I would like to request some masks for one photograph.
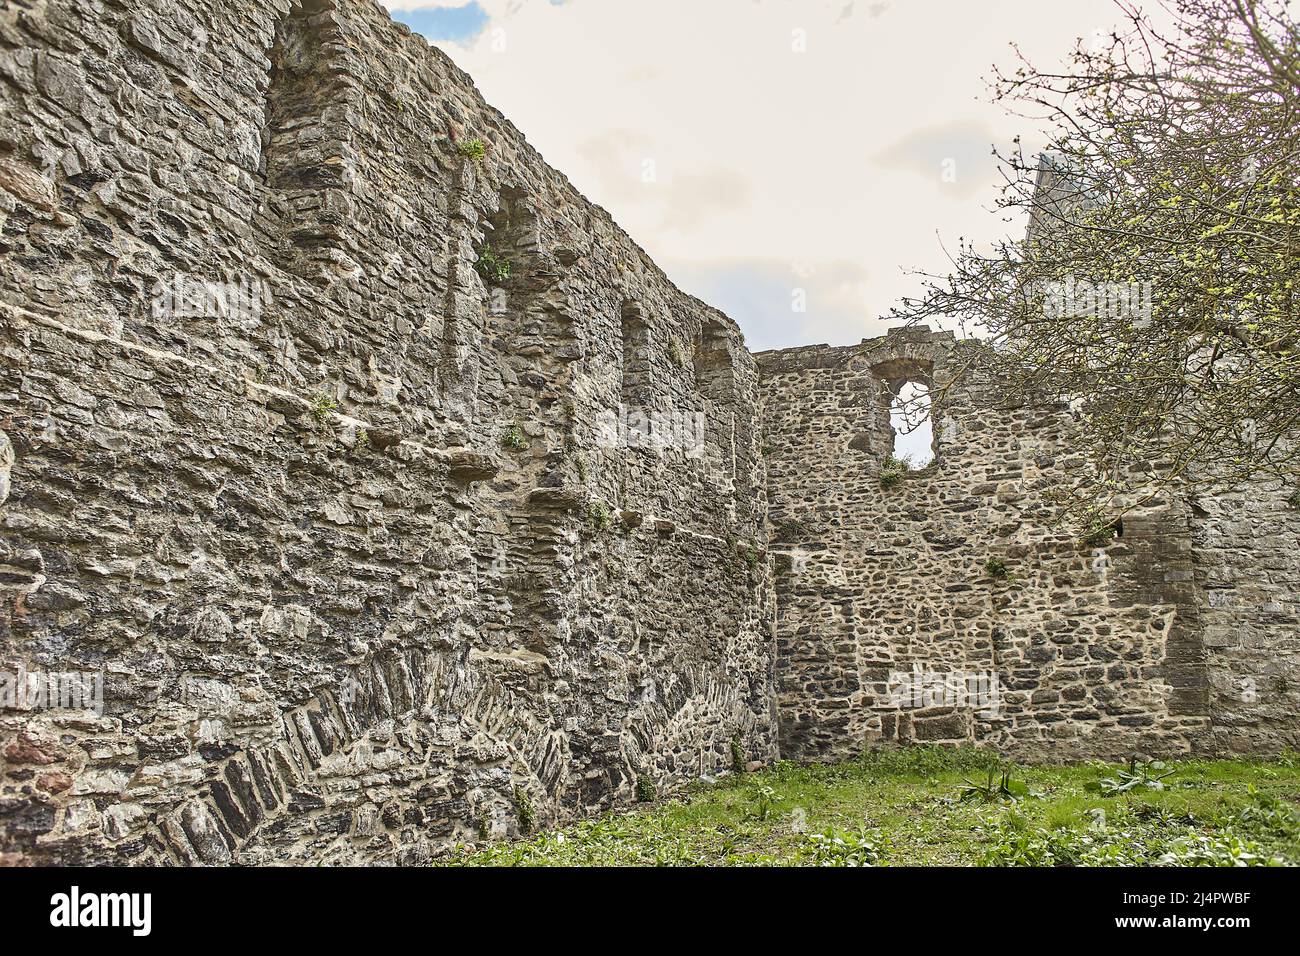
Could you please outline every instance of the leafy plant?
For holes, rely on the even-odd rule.
[[[1281,858],[1269,856],[1256,842],[1233,834],[1222,835],[1200,834],[1184,837],[1173,841],[1168,850],[1159,857],[1157,862],[1163,865],[1187,867],[1222,866],[1234,867],[1283,865]]]
[[[637,802],[647,803],[654,802],[657,798],[657,788],[652,777],[646,774],[638,774],[635,786],[635,795]]]
[[[1300,813],[1287,801],[1275,796],[1261,792],[1252,785],[1248,785],[1247,792],[1250,802],[1240,810],[1234,822],[1254,833],[1263,833],[1275,835],[1286,835],[1300,829]]]
[[[829,828],[822,832],[807,835],[807,846],[801,855],[814,865],[826,867],[861,867],[878,865],[882,855],[882,842],[877,834],[865,829],[850,833]]]
[[[747,769],[747,757],[741,739],[739,735],[734,735],[730,742],[730,747],[732,770],[734,774],[739,775],[745,774]]]
[[[588,526],[595,532],[600,532],[610,528],[612,521],[610,510],[604,502],[596,500],[591,502],[588,506],[586,516]]]
[[[457,148],[461,155],[477,163],[483,159],[487,150],[487,143],[482,139],[477,137],[460,142]]]
[[[750,817],[761,822],[767,820],[773,809],[776,799],[776,795],[774,789],[768,786],[759,786],[752,789],[750,795],[752,809]]]
[[[528,446],[528,440],[521,426],[517,424],[513,424],[506,427],[503,431],[501,437],[501,443],[507,448],[513,450],[522,450]]]
[[[522,786],[516,785],[514,789],[514,798],[517,816],[521,831],[526,834],[532,832],[537,822],[535,809],[528,793]]]
[[[509,259],[497,253],[492,247],[490,243],[485,242],[481,248],[475,266],[476,270],[485,281],[499,285],[504,283],[511,277],[513,265]]]
[[[1140,761],[1134,755],[1126,769],[1120,769],[1114,777],[1105,777],[1088,785],[1089,790],[1100,793],[1104,796],[1114,796],[1130,792],[1149,791],[1163,791],[1165,787],[1164,780],[1176,772],[1160,760],[1148,761]]]
[[[1009,801],[1014,802],[1034,794],[1025,783],[1011,779],[1012,769],[1004,769],[999,776],[995,768],[989,767],[986,779],[983,783],[965,778],[965,785],[959,789],[958,802],[966,802],[979,801],[988,803]]]
[[[890,455],[882,463],[879,473],[879,479],[882,487],[887,488],[893,487],[901,483],[912,470],[911,464],[908,459]]]
[[[1145,837],[1129,831],[1091,829],[1086,832],[1068,828],[1052,829],[1031,825],[1027,818],[1013,811],[1009,811],[995,826],[977,828],[988,842],[979,860],[982,866],[1135,866],[1152,865],[1154,851]]]
[[[984,565],[984,569],[988,576],[996,580],[1006,580],[1009,576],[1009,571],[1005,562],[998,558],[994,557],[988,559]]]
[[[332,414],[338,407],[337,401],[329,393],[322,391],[313,396],[311,407],[312,413],[321,424],[328,423]]]
[[[1290,494],[1287,500],[1289,506],[1294,509],[1300,509],[1300,487]]]
[[[1101,517],[1094,517],[1088,524],[1079,541],[1086,546],[1097,548],[1104,547],[1116,538],[1117,526],[1114,520]]]

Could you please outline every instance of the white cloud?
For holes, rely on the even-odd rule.
[[[798,264],[828,272],[852,262],[866,277],[829,312],[843,328],[827,330],[810,312],[775,329],[764,326],[764,345],[857,341],[902,296],[920,287],[906,269],[943,270],[945,260],[938,238],[989,237],[1010,228],[989,212],[997,193],[987,150],[1020,134],[1034,143],[1032,126],[986,102],[984,81],[993,62],[1012,63],[1011,40],[1047,66],[1059,63],[1077,39],[1120,19],[1112,0],[1045,4],[1035,0],[894,0],[567,0],[478,0],[493,22],[471,47],[439,43],[544,155],[594,201],[604,206],[674,277],[701,287],[705,271],[738,261],[771,264],[775,289]],[[465,0],[394,0],[393,7],[460,6]],[[944,182],[941,161],[950,153],[956,164],[956,182]],[[732,308],[733,317],[747,330],[762,320]],[[807,52],[794,52],[795,30],[805,31]],[[733,281],[736,271],[728,266],[717,281]],[[646,162],[653,163],[654,180],[645,182]]]

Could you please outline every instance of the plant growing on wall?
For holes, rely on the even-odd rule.
[[[598,533],[606,530],[612,525],[612,517],[608,507],[603,501],[595,500],[588,505],[586,516],[587,525],[594,532]]]
[[[322,391],[313,396],[311,403],[311,412],[322,425],[329,423],[333,412],[339,407],[337,401],[327,392]]]
[[[635,794],[637,802],[647,803],[655,801],[657,797],[657,789],[653,779],[648,774],[639,774],[636,779]]]
[[[1004,561],[996,557],[991,557],[985,562],[984,569],[987,575],[996,580],[1006,580],[1009,576],[1009,570]]]
[[[742,775],[746,773],[747,769],[747,761],[746,754],[741,739],[739,735],[734,735],[730,743],[732,772],[738,775]]]
[[[476,137],[460,142],[457,147],[460,154],[474,162],[479,162],[485,157],[488,146],[484,140]]]
[[[521,831],[526,834],[532,832],[536,824],[536,812],[530,797],[526,790],[521,785],[516,785],[514,789],[514,798],[517,816]]]
[[[508,449],[517,451],[528,447],[528,440],[521,426],[517,424],[511,424],[504,429],[501,436],[501,444]]]
[[[807,522],[799,519],[792,518],[783,521],[774,528],[775,539],[779,541],[790,541],[800,539],[810,534],[812,529]]]
[[[505,283],[510,277],[512,273],[512,265],[511,261],[495,252],[490,243],[484,243],[479,253],[475,266],[476,270],[485,281],[499,285]]]
[[[882,487],[890,488],[899,485],[911,471],[911,464],[907,459],[889,455],[882,464],[879,473],[879,479]]]
[[[1084,532],[1080,538],[1081,543],[1094,548],[1104,547],[1116,538],[1117,526],[1114,520],[1099,516],[1093,516],[1087,524]]]

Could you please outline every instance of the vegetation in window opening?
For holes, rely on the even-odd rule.
[[[1108,518],[1101,516],[1094,516],[1089,522],[1080,540],[1085,545],[1096,548],[1103,547],[1112,542],[1117,536],[1118,527],[1115,519]]]
[[[498,254],[492,247],[490,243],[485,242],[480,251],[475,267],[482,278],[486,281],[496,284],[502,284],[510,279],[512,272],[512,261]]]
[[[890,455],[882,463],[879,473],[879,477],[882,487],[888,488],[898,486],[912,470],[911,463],[907,458]]]

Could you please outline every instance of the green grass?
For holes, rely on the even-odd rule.
[[[846,764],[809,766],[781,763],[765,771],[692,788],[686,795],[635,811],[617,812],[517,843],[463,850],[442,862],[452,865],[705,865],[1247,865],[1300,863],[1300,764],[1294,753],[1275,761],[1188,761],[1170,764],[1177,772],[1162,781],[1163,788],[1107,797],[1092,789],[1102,777],[1114,777],[1120,766],[1094,763],[1063,767],[1011,767],[1014,799],[995,786],[1007,764],[998,765],[992,791],[985,787],[992,754],[971,749],[914,748],[874,754]]]

